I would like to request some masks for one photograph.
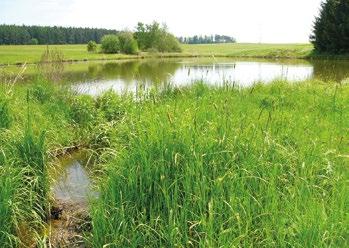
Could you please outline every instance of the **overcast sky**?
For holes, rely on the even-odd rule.
[[[197,34],[222,34],[234,36],[240,42],[257,42],[280,43],[308,42],[314,19],[319,10],[321,0],[198,0],[70,0],[0,0],[0,23],[13,24],[74,26],[111,28],[119,30],[124,29],[133,29],[139,21],[148,23],[154,20],[167,24],[169,30],[177,36],[187,36]]]

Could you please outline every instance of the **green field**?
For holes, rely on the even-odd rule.
[[[55,159],[54,151],[76,144],[91,150],[96,157],[100,180],[97,184],[101,196],[90,205],[91,229],[84,234],[88,246],[95,247],[327,247],[349,247],[348,233],[349,219],[348,171],[349,85],[328,84],[317,81],[290,83],[278,81],[268,85],[259,84],[249,88],[240,89],[227,85],[221,88],[211,87],[198,83],[187,88],[174,88],[167,85],[138,95],[137,98],[108,92],[97,98],[77,94],[39,79],[31,84],[22,85],[0,84],[0,242],[3,247],[16,247],[37,244],[43,247],[50,238],[45,226],[51,196],[47,171]]]
[[[146,53],[142,53],[137,56],[118,54],[114,55],[110,54],[88,53],[86,49],[86,45],[58,45],[50,46],[50,48],[57,49],[63,52],[66,61],[102,60],[113,60],[131,58],[154,57],[179,57],[208,56],[246,57],[264,57],[273,58],[277,57],[284,58],[304,58],[310,55],[313,47],[309,44],[211,44],[209,45],[182,45],[183,52],[181,53],[154,54]],[[39,62],[42,54],[46,48],[46,46],[32,46],[26,45],[24,46],[0,46],[0,64],[4,65],[11,64],[34,63]]]

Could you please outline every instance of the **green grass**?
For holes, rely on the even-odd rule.
[[[117,156],[105,165],[107,170],[101,184],[101,195],[92,209],[93,232],[90,240],[93,247],[190,247],[347,247],[349,243],[349,231],[348,160],[349,146],[345,137],[349,130],[348,122],[349,114],[349,86],[328,85],[317,82],[292,85],[282,82],[276,82],[270,85],[257,85],[251,88],[239,90],[228,86],[224,88],[212,88],[199,84],[187,89],[169,89],[161,95],[154,94],[148,99],[135,103],[128,109],[124,119],[117,127],[118,137]]]
[[[228,85],[218,88],[198,83],[190,87],[178,89],[168,86],[141,93],[135,97],[108,92],[96,98],[84,95],[76,95],[62,87],[48,83],[39,78],[32,83],[12,86],[0,84],[0,99],[7,99],[1,106],[4,121],[0,129],[0,242],[2,247],[15,247],[44,242],[46,235],[44,231],[46,207],[51,193],[46,192],[49,179],[46,171],[51,164],[56,149],[77,145],[92,148],[100,156],[97,160],[103,172],[99,181],[100,197],[91,205],[92,231],[85,235],[91,247],[199,247],[347,247],[349,243],[349,231],[348,159],[349,149],[347,137],[349,132],[349,86],[315,81],[290,84],[286,82],[275,82],[269,85],[258,84],[250,88],[238,89]],[[28,130],[28,107],[31,124]]]
[[[87,45],[58,45],[50,46],[50,48],[61,50],[64,54],[66,61],[106,60],[115,60],[131,58],[154,57],[184,57],[207,56],[216,55],[214,56],[243,57],[263,57],[304,58],[309,56],[313,48],[312,45],[306,44],[241,44],[222,44],[200,45],[182,45],[183,51],[182,53],[172,53],[158,54],[142,53],[139,55],[108,54],[92,53],[87,53]],[[42,55],[46,48],[46,46],[34,46],[26,45],[24,46],[0,46],[0,64],[4,65],[11,64],[34,63],[38,63]]]
[[[239,43],[234,44],[222,44],[182,45],[184,53],[201,56],[207,56],[212,55],[216,56],[239,57],[254,57],[277,58],[277,57],[284,58],[305,58],[311,55],[313,48],[312,44],[257,44]]]

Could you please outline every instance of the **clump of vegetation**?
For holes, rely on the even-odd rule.
[[[127,103],[126,99],[121,97],[116,93],[113,91],[107,91],[97,98],[97,106],[102,112],[107,121],[115,121],[121,119],[125,113],[125,112],[127,108]]]
[[[92,52],[93,53],[97,51],[97,43],[94,41],[89,41],[87,45],[87,50],[88,52]]]
[[[131,32],[122,32],[118,34],[118,36],[120,43],[120,49],[122,53],[129,54],[137,54],[138,52],[138,44],[133,35]]]
[[[64,56],[63,52],[57,49],[51,49],[47,46],[46,50],[44,52],[41,57],[40,63],[38,64],[38,68],[42,76],[47,80],[51,82],[56,82],[60,80],[61,80],[64,70]]]
[[[30,92],[31,98],[43,104],[44,103],[50,101],[53,96],[53,92],[54,90],[51,84],[49,83],[45,83],[42,82],[34,84]]]
[[[46,158],[45,135],[43,132],[38,138],[33,134],[30,125],[25,131],[23,139],[16,144],[18,151],[18,166],[25,168],[27,169],[26,179],[22,179],[28,184],[27,187],[32,187],[32,189],[36,194],[37,200],[35,203],[37,214],[41,216],[42,220],[46,220],[48,213],[49,187],[49,181],[47,169]]]
[[[223,88],[213,88],[200,84],[181,90],[181,94],[152,95],[151,99],[132,103],[136,106],[129,110],[117,129],[118,155],[107,164],[106,176],[102,183],[100,196],[92,210],[92,231],[91,246],[98,247],[105,245],[119,247],[235,247],[262,247],[266,244],[277,247],[291,246],[296,247],[346,247],[349,241],[347,234],[349,203],[346,186],[349,176],[345,155],[349,152],[347,144],[342,141],[343,131],[348,129],[349,109],[346,104],[349,90],[346,86],[337,87],[308,84],[290,85],[280,81],[269,85],[257,85],[250,89],[237,89],[228,85]]]
[[[135,34],[136,39],[141,50],[155,49],[159,52],[181,52],[181,48],[179,42],[175,36],[169,33],[166,26],[160,26],[160,24],[156,22],[152,23],[153,24],[148,24],[138,23]]]
[[[4,99],[0,99],[0,129],[8,129],[10,127],[12,120],[8,104],[8,101]]]
[[[349,4],[348,0],[328,0],[322,3],[320,12],[320,16],[316,18],[314,28],[314,32],[311,38],[312,42],[314,45],[317,52],[325,53],[344,54],[349,53]]]
[[[91,124],[91,122],[95,119],[96,115],[95,107],[95,103],[94,99],[90,96],[86,95],[80,95],[82,96],[77,96],[74,98],[70,109],[71,117],[74,123],[82,125],[86,125]]]
[[[101,43],[101,48],[104,53],[111,54],[120,52],[120,41],[118,36],[116,35],[107,35],[103,37]]]

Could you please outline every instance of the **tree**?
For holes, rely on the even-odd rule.
[[[131,32],[121,32],[118,36],[120,43],[120,49],[122,53],[129,54],[134,54],[138,53],[138,44],[133,35]]]
[[[135,37],[139,45],[142,50],[156,50],[160,52],[177,52],[181,51],[180,45],[176,37],[169,33],[165,25],[161,26],[158,22],[153,22],[152,24],[148,24],[138,23],[136,28]]]
[[[349,0],[328,0],[322,3],[319,17],[315,18],[314,29],[312,36],[310,37],[316,51],[322,53],[332,53],[336,54],[345,53],[349,53]]]
[[[87,45],[87,48],[88,52],[96,52],[97,50],[97,43],[94,41],[89,41]]]
[[[102,38],[101,47],[103,52],[105,53],[109,53],[111,54],[120,52],[120,43],[119,39],[117,35],[107,35]]]

